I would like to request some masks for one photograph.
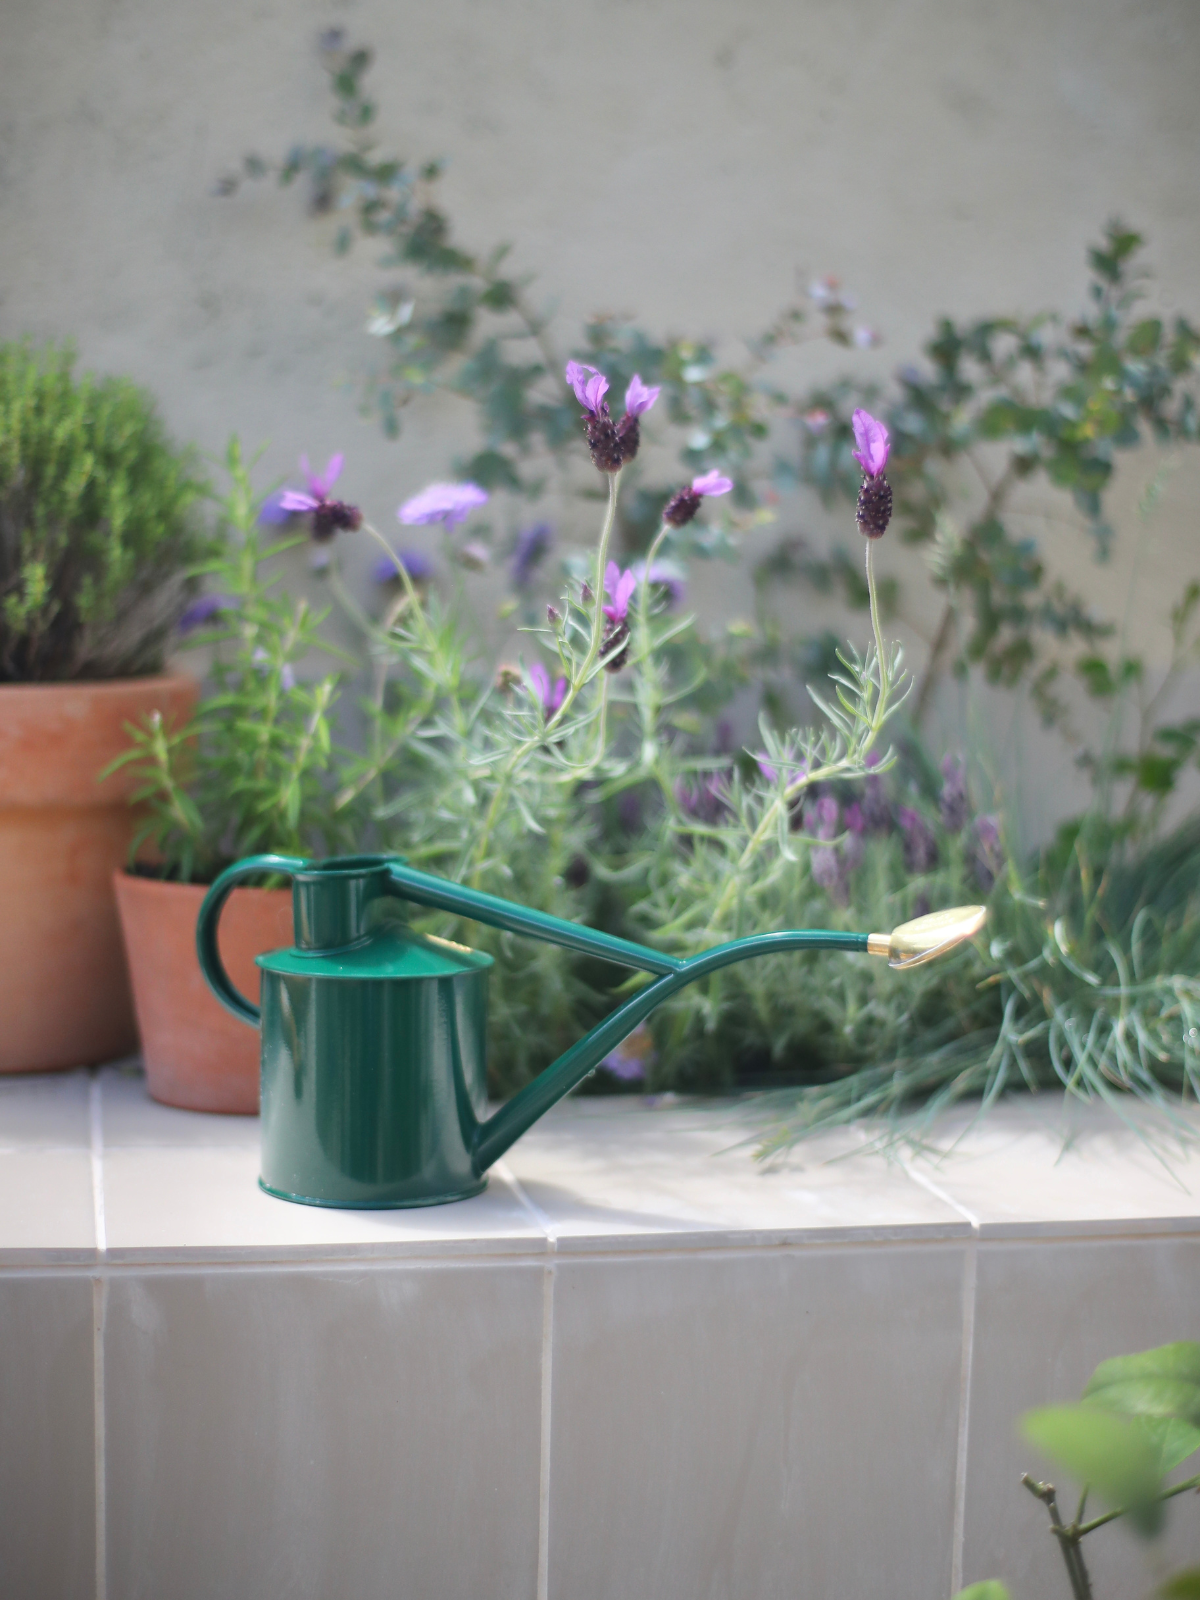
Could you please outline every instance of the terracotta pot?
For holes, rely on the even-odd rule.
[[[231,1015],[214,997],[199,969],[195,940],[196,923],[207,886],[172,883],[118,872],[114,878],[131,977],[150,1096],[166,1104],[199,1111],[255,1114],[259,1105],[259,1032]],[[254,956],[293,944],[292,898],[290,889],[237,888],[225,905],[219,928],[219,952],[234,985],[257,1004],[261,979]]]
[[[0,684],[0,1072],[71,1068],[115,1058],[136,1050],[136,1029],[112,885],[112,872],[125,861],[137,818],[127,799],[136,782],[126,768],[100,784],[96,776],[130,744],[126,727],[158,709],[169,724],[183,722],[196,702],[199,686],[188,677],[171,676],[89,683]]]

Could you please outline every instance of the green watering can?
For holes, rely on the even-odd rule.
[[[980,906],[935,913],[883,935],[806,929],[766,933],[723,944],[684,960],[450,882],[383,855],[348,856],[318,861],[269,854],[246,858],[225,871],[209,889],[197,922],[197,948],[204,976],[223,1005],[250,1025],[261,1025],[261,1187],[269,1194],[302,1204],[387,1209],[461,1200],[484,1189],[488,1169],[545,1111],[570,1091],[663,1001],[691,982],[734,962],[769,953],[822,948],[878,955],[900,970],[930,960],[977,933],[987,914]],[[409,929],[398,901],[442,911],[657,975],[490,1117],[486,1117],[486,1033],[489,956]],[[227,897],[241,878],[268,872],[293,878],[295,947],[260,956],[262,1012],[233,987],[218,954],[218,922]]]

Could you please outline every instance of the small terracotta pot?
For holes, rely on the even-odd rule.
[[[130,970],[150,1096],[168,1105],[199,1111],[256,1114],[259,1107],[259,1032],[233,1016],[215,999],[200,970],[196,950],[196,922],[208,886],[174,883],[118,872],[114,879]],[[254,956],[293,944],[292,898],[290,889],[235,888],[222,911],[218,940],[221,958],[236,988],[257,1004],[261,977]]]
[[[126,768],[99,784],[97,775],[130,745],[126,724],[139,724],[152,710],[160,711],[168,725],[180,725],[190,714],[200,690],[190,677],[169,676],[104,682],[0,685],[0,1073],[67,1068],[114,1059],[136,1049],[136,1027],[112,887],[112,872],[125,861],[138,816],[128,803],[136,780]]]

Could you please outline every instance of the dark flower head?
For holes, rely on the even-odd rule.
[[[512,582],[517,589],[524,589],[530,585],[534,573],[553,544],[553,532],[549,523],[540,522],[522,531],[518,534],[512,562]]]
[[[561,676],[552,682],[545,666],[539,662],[535,662],[528,670],[528,682],[530,691],[539,702],[547,719],[554,715],[561,707],[565,698],[568,686],[566,677]]]
[[[622,465],[636,458],[640,444],[640,416],[652,407],[661,391],[659,386],[649,387],[642,382],[639,375],[635,374],[626,392],[626,409],[624,415],[616,426],[616,434],[620,448]]]
[[[991,815],[981,815],[974,820],[967,852],[968,865],[981,892],[989,893],[1003,870],[1005,859],[998,817]]]
[[[306,455],[300,456],[300,467],[308,486],[307,491],[286,489],[268,497],[260,510],[259,521],[263,523],[280,523],[294,516],[310,516],[312,536],[319,543],[327,543],[340,531],[356,531],[362,524],[362,512],[358,507],[331,498],[331,491],[342,470],[344,455],[340,452],[332,456],[322,474],[315,474],[311,469]]]
[[[489,497],[486,491],[472,482],[458,483],[434,483],[401,505],[397,513],[399,520],[405,525],[426,525],[441,522],[447,532],[465,520],[472,511],[487,503]]]
[[[903,849],[904,863],[907,870],[914,873],[924,873],[930,871],[937,865],[938,853],[936,838],[930,825],[920,813],[910,807],[900,807],[896,817],[903,837]]]
[[[890,454],[889,432],[884,424],[859,407],[853,414],[852,421],[857,448],[853,453],[865,476],[857,499],[856,518],[860,530],[867,538],[880,538],[885,533],[891,518],[893,502],[892,490],[883,474]]]
[[[940,763],[944,781],[939,797],[939,810],[943,826],[951,833],[959,833],[969,820],[970,807],[964,762],[948,753]]]
[[[412,549],[402,549],[395,552],[395,558],[384,555],[378,557],[372,567],[372,580],[380,585],[401,583],[401,577],[396,565],[398,561],[414,585],[426,584],[433,578],[434,564],[423,552]]]
[[[681,527],[692,521],[699,509],[703,497],[724,495],[733,489],[733,481],[715,469],[693,479],[690,487],[678,491],[668,502],[662,514],[664,522],[671,526]]]
[[[186,635],[210,621],[224,611],[236,609],[238,603],[231,597],[219,594],[207,594],[198,597],[187,606],[177,622],[177,630],[180,635]]]

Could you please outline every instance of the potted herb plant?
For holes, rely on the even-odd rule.
[[[63,1068],[116,1057],[135,1048],[136,1033],[111,884],[112,869],[124,858],[137,821],[129,806],[131,774],[118,772],[96,780],[124,744],[126,723],[154,712],[167,727],[186,715],[198,691],[189,678],[163,673],[168,641],[189,597],[189,572],[205,549],[196,509],[204,488],[193,455],[172,445],[149,397],[126,379],[77,377],[69,349],[0,343],[0,901],[5,911],[0,927],[0,1072]]]
[[[292,492],[260,506],[236,438],[227,454],[230,488],[222,504],[227,540],[203,570],[210,589],[186,611],[181,623],[191,642],[212,646],[211,686],[188,721],[172,728],[155,712],[131,730],[132,743],[112,767],[123,774],[144,814],[132,844],[129,867],[114,874],[150,1093],[161,1102],[196,1110],[254,1113],[258,1105],[258,1037],[225,1012],[207,989],[195,955],[195,924],[207,886],[232,860],[256,852],[311,854],[334,848],[345,836],[352,810],[335,811],[331,798],[331,713],[337,697],[337,672],[306,682],[297,670],[312,651],[325,649],[319,633],[324,614],[282,591],[277,557],[304,539],[270,530],[273,510],[307,517],[318,545],[329,534],[318,508],[336,503]],[[236,889],[222,922],[222,955],[236,984],[251,997],[259,991],[255,955],[291,942],[290,891],[269,884]]]

